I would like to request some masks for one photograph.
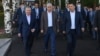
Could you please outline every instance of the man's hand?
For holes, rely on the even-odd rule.
[[[21,37],[21,33],[18,33],[18,37]]]
[[[14,24],[15,24],[15,21],[11,22]]]
[[[59,32],[59,29],[57,29],[57,32]]]
[[[86,31],[85,30],[85,28],[81,28],[82,32]]]
[[[96,27],[93,29],[96,31],[99,29]]]
[[[41,34],[42,33],[45,31],[41,30]]]
[[[63,30],[63,34],[66,34],[65,30],[64,32]]]
[[[35,29],[31,29],[32,34],[34,31],[35,33]]]

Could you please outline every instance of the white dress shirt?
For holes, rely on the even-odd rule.
[[[32,9],[36,8],[34,7],[36,6],[32,6]]]
[[[77,11],[80,12],[81,12],[81,7],[77,7]]]
[[[75,25],[75,10],[74,12],[70,12],[71,22],[71,29],[75,29],[76,28]]]
[[[69,11],[69,8],[66,9]]]
[[[37,8],[35,8],[36,14],[36,18],[39,18],[39,9]]]
[[[48,17],[48,27],[52,27],[53,25],[52,14],[52,12],[47,12],[47,17],[48,15],[47,19]]]
[[[26,15],[28,24],[30,25],[31,20],[31,16],[30,15]]]
[[[44,11],[46,11],[46,8],[43,8]]]
[[[23,14],[25,8],[23,7],[21,7],[21,10]]]

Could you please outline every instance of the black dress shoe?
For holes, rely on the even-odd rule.
[[[98,47],[97,50],[100,51],[100,47]]]

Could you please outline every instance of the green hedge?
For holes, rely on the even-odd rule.
[[[0,13],[0,28],[4,28],[4,13],[2,13],[4,12]]]

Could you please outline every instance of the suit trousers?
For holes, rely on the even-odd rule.
[[[26,56],[31,56],[30,53],[31,55],[31,50],[33,43],[34,35],[33,37],[34,34],[30,32],[28,36],[29,37],[23,37],[23,41],[25,50]]]
[[[53,27],[49,27],[45,35],[44,36],[44,44],[45,42],[44,46],[45,44],[45,49],[48,49],[49,38],[50,40],[51,50],[50,48],[51,52],[51,56],[55,56],[56,54],[56,35],[53,29]]]
[[[98,32],[98,44],[100,48],[100,29]]]
[[[36,19],[36,26],[35,37],[38,38],[39,38],[40,28],[40,19]]]
[[[70,30],[67,34],[67,53],[69,56],[73,56],[74,50],[75,50],[76,42],[76,30]]]

